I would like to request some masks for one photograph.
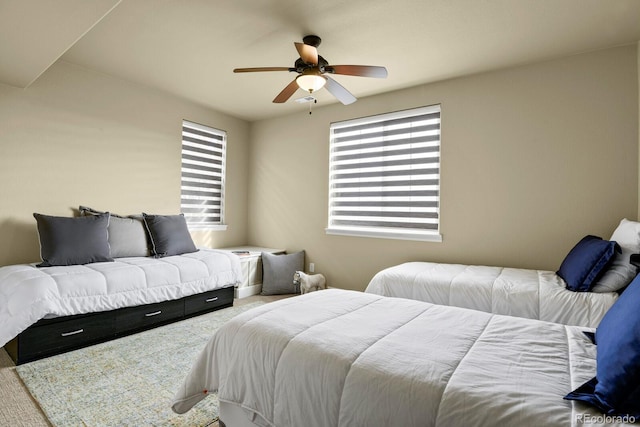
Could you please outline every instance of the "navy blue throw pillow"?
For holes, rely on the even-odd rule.
[[[599,237],[588,235],[579,241],[570,251],[563,261],[557,273],[567,283],[567,289],[572,291],[583,292],[590,291],[599,276],[604,273],[612,260],[616,251],[620,253],[620,249],[616,242],[603,240]]]
[[[596,377],[567,395],[565,399],[583,401],[599,409],[607,415],[626,415],[640,419],[640,276],[637,276],[606,314],[596,330],[597,357]]]

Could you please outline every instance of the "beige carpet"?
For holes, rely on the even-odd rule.
[[[51,426],[42,412],[25,387],[15,370],[15,366],[3,347],[0,351],[0,426],[26,426],[30,427]]]
[[[46,417],[28,391],[16,372],[14,363],[3,348],[0,348],[0,426],[24,427],[32,427],[51,426]],[[287,297],[291,295],[284,295],[282,296],[255,296],[234,301],[235,306],[242,305],[258,301],[268,302]],[[219,427],[216,422],[212,427]]]

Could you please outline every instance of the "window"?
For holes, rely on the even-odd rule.
[[[199,227],[219,229],[226,229],[224,222],[224,201],[225,179],[226,145],[226,132],[183,120],[182,135],[181,198],[181,209],[190,228]]]
[[[432,106],[357,119],[330,124],[329,224],[326,233],[335,234],[416,240],[441,241],[439,228],[440,159],[440,105]]]

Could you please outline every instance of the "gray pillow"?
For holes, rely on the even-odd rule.
[[[283,255],[275,255],[264,252],[261,255],[263,270],[263,279],[261,295],[290,294],[299,292],[293,283],[293,277],[296,271],[304,271],[305,250],[295,253]]]
[[[151,240],[151,247],[152,255],[156,257],[162,257],[194,252],[198,251],[197,250],[190,234],[183,214],[175,215],[148,215],[143,213],[144,221]]]
[[[146,257],[150,255],[149,245],[147,232],[141,215],[122,216],[111,214],[108,229],[108,239],[110,247],[110,253],[112,258],[131,257]],[[80,206],[79,208],[81,215],[99,215],[105,213],[85,206]]]
[[[95,216],[71,217],[63,217],[51,216],[33,213],[36,220],[40,243],[40,250],[42,262],[37,267],[63,266],[113,261],[110,252],[107,229],[109,221],[109,213]]]

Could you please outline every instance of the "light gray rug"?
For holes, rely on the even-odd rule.
[[[218,419],[218,401],[215,394],[202,401],[186,414],[180,415],[171,412],[170,405],[173,397],[194,361],[213,333],[223,324],[237,314],[264,303],[259,302],[236,307],[232,307],[105,343],[22,365],[16,368],[18,373],[53,425],[58,427],[67,426],[208,426]]]

